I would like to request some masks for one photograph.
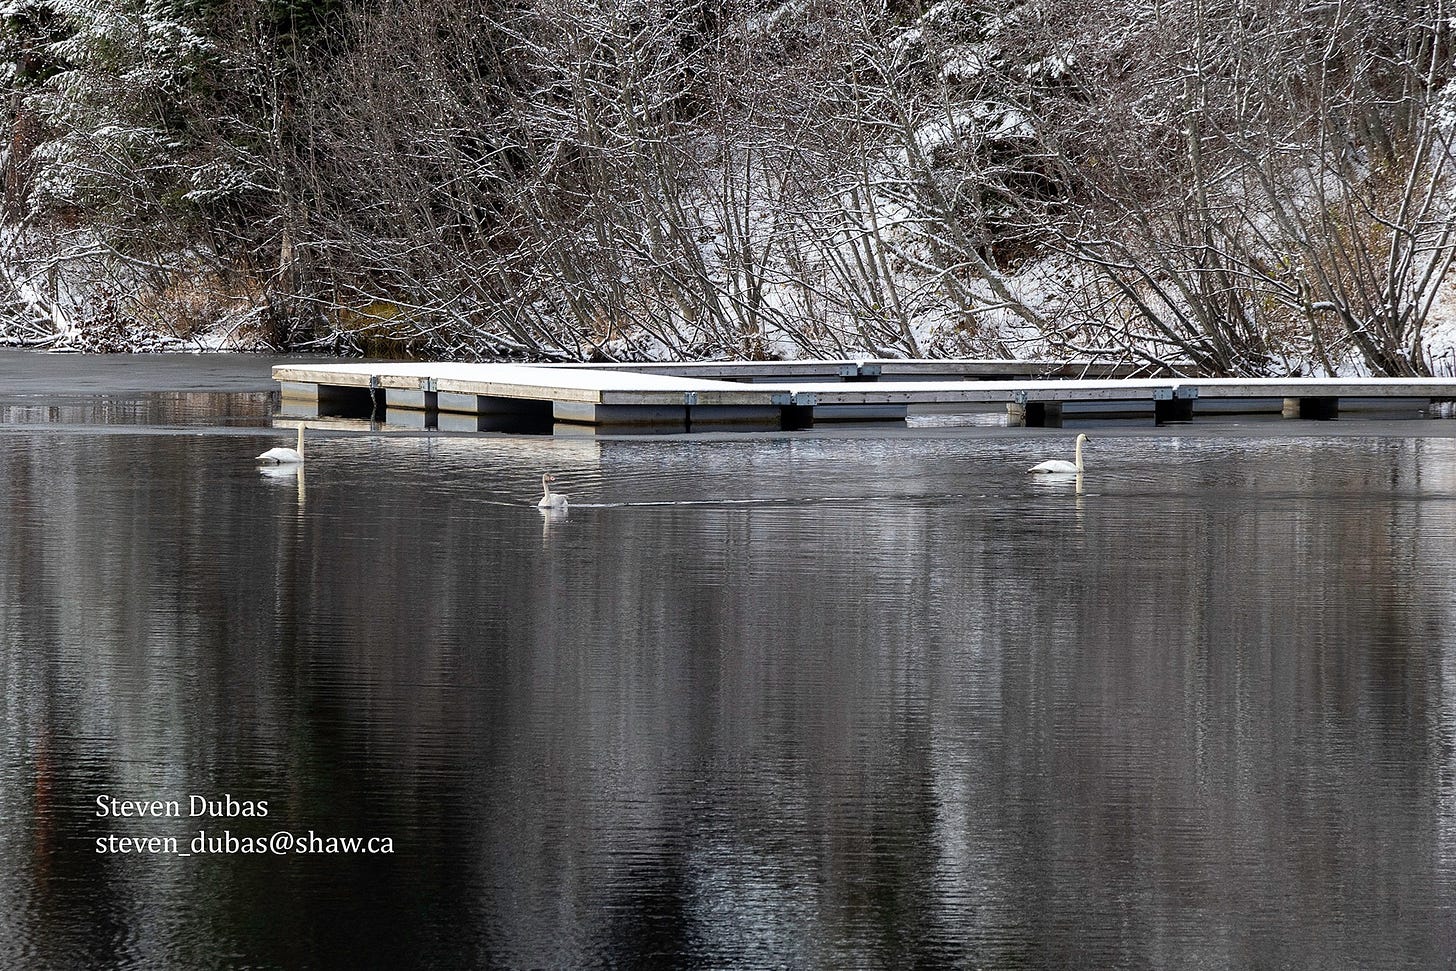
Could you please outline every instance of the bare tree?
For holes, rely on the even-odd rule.
[[[1449,192],[1450,132],[1439,109],[1448,39],[1440,4],[1338,3],[1312,8],[1280,0],[1256,3],[1187,1],[1157,4],[1154,15],[1115,28],[1105,8],[1090,8],[1063,22],[1038,25],[1077,65],[1072,86],[1034,98],[1043,139],[1057,160],[1064,187],[1056,204],[1037,206],[1051,243],[1094,268],[1116,298],[1100,306],[1109,328],[1137,318],[1152,336],[1214,373],[1269,373],[1297,368],[1301,360],[1329,370],[1351,360],[1384,375],[1426,373],[1420,332],[1453,254]]]

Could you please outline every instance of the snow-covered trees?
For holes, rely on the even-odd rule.
[[[84,346],[127,343],[130,330],[177,335],[227,319],[260,323],[277,316],[278,251],[286,248],[286,187],[297,162],[288,152],[285,115],[297,62],[289,43],[296,31],[313,27],[324,4],[250,3],[243,0],[29,0],[3,9],[5,33],[11,58],[6,218],[3,236],[4,268],[15,291],[32,313],[46,317],[66,341]]]
[[[1451,121],[1447,84],[1452,67],[1448,21],[1437,3],[1344,2],[1312,5],[1292,0],[1168,0],[1140,19],[1113,18],[1109,7],[1082,7],[1042,26],[1075,64],[1068,87],[1035,97],[1040,132],[1063,180],[1059,200],[1044,209],[1051,242],[1094,271],[1098,284],[1083,295],[1104,297],[1089,316],[1167,344],[1213,372],[1247,373],[1354,364],[1384,374],[1420,374],[1427,368],[1422,329],[1454,253]]]
[[[92,221],[131,232],[115,236],[127,248],[150,248],[183,242],[163,201],[228,181],[234,176],[209,157],[211,148],[189,133],[185,114],[177,110],[185,92],[201,71],[210,47],[206,39],[157,0],[111,3],[98,0],[53,0],[52,8],[69,28],[68,35],[50,45],[50,54],[62,67],[29,95],[29,102],[51,134],[33,156],[32,205],[38,210],[83,212]]]
[[[1453,258],[1449,26],[1440,0],[1094,0],[1074,5],[1038,0],[728,0],[523,0],[14,0],[0,10],[10,95],[4,244],[17,291],[75,333],[176,319],[242,321],[273,341],[392,353],[561,357],[684,355],[1111,353],[1229,373],[1358,368],[1416,374],[1432,367],[1427,325]]]

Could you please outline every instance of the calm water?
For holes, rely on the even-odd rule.
[[[969,428],[886,436],[740,436],[718,441],[319,435],[304,479],[261,476],[250,457],[289,436],[266,429],[269,396],[238,389],[227,394],[0,400],[0,722],[0,967],[906,967],[1446,967],[1456,955],[1456,422],[1221,425],[1149,433],[1110,427],[1089,446],[1085,492],[1019,470],[1068,449],[1069,434]],[[97,853],[98,838],[259,838],[278,832],[391,839],[392,854]],[[179,801],[267,802],[268,818],[98,818],[97,799]],[[530,506],[548,469],[575,505],[552,520]]]

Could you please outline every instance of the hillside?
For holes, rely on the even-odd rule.
[[[834,356],[1088,356],[1191,363],[1211,374],[1452,373],[1456,366],[1456,307],[1446,293],[1453,255],[1451,27],[1436,3],[1155,0],[882,2],[866,0],[740,0],[718,3],[413,0],[13,0],[2,7],[6,100],[3,341],[96,349],[235,346],[467,358],[584,359]]]

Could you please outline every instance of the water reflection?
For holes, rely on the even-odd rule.
[[[227,954],[263,967],[342,959],[370,965],[547,965],[1434,966],[1455,958],[1452,685],[1456,440],[1104,437],[1085,483],[1040,484],[1023,472],[1046,443],[976,431],[906,439],[782,437],[724,442],[311,437],[307,484],[262,478],[251,459],[277,435],[64,435],[41,430],[0,437],[8,522],[0,534],[0,713],[9,739],[0,792],[0,964],[217,965]],[[392,857],[122,857],[95,854],[98,835],[192,835],[202,828],[393,836]],[[268,822],[96,819],[95,796],[142,799],[226,794],[270,801]],[[547,470],[574,503],[563,517],[532,508]]]
[[[248,393],[159,393],[64,397],[48,396],[0,398],[0,425],[179,425],[210,424],[263,425],[271,422],[275,395],[271,392]]]

